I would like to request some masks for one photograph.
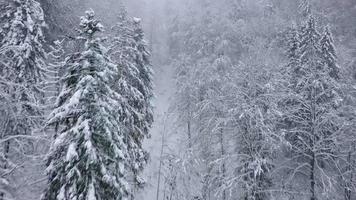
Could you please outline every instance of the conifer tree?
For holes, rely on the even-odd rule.
[[[0,45],[1,53],[1,62],[2,68],[1,72],[2,84],[1,93],[10,95],[13,102],[17,107],[15,117],[17,121],[17,127],[12,127],[13,131],[19,134],[30,133],[29,127],[38,127],[39,123],[38,117],[41,117],[41,103],[43,95],[43,91],[41,87],[45,79],[46,73],[46,69],[44,60],[46,55],[43,47],[44,39],[42,29],[44,25],[43,13],[40,4],[33,0],[22,0],[18,1],[10,1],[5,7],[5,11],[1,17],[4,22],[0,32],[2,36]]]
[[[300,0],[299,9],[302,16],[306,18],[310,17],[312,13],[311,5],[310,0]]]
[[[289,69],[285,79],[288,87],[283,102],[284,106],[283,108],[286,136],[286,138],[290,145],[291,151],[287,168],[292,169],[290,172],[290,180],[299,177],[304,177],[308,184],[308,188],[304,188],[310,193],[310,200],[315,200],[325,198],[320,194],[325,194],[332,195],[329,192],[336,189],[335,184],[338,175],[335,172],[337,164],[334,158],[337,157],[337,143],[339,139],[341,118],[339,117],[337,108],[339,107],[341,100],[339,90],[340,84],[330,73],[329,67],[320,53],[321,51],[320,40],[321,36],[317,30],[314,18],[310,17],[306,24],[301,31],[301,37],[299,49],[300,57],[299,71]]]
[[[48,125],[59,125],[59,130],[51,147],[47,162],[47,170],[49,182],[43,198],[47,200],[66,200],[70,199],[85,200],[99,200],[110,199],[123,200],[127,199],[129,188],[124,176],[126,172],[126,165],[128,157],[128,146],[125,136],[125,128],[120,120],[124,117],[126,101],[122,95],[117,92],[113,86],[119,75],[118,66],[111,63],[101,43],[101,39],[95,36],[104,29],[95,16],[93,11],[87,11],[86,16],[81,18],[80,29],[80,37],[76,38],[85,42],[84,51],[74,53],[67,58],[64,67],[68,70],[63,78],[63,85],[61,93],[58,97],[55,110],[49,115]]]
[[[324,65],[327,65],[329,68],[330,72],[330,76],[336,79],[340,79],[340,71],[339,67],[337,63],[337,57],[333,39],[332,34],[330,31],[329,27],[327,26],[324,31],[320,42],[321,49],[321,53],[324,61]]]
[[[299,31],[297,27],[293,27],[289,30],[287,38],[288,39],[287,44],[287,48],[286,57],[288,58],[288,62],[287,67],[289,70],[297,70],[295,71],[299,70],[297,69],[300,63],[300,54],[299,50],[300,44],[300,38]]]
[[[130,18],[127,14],[126,10],[122,8],[119,18],[119,22],[113,27],[114,35],[109,51],[110,56],[113,61],[118,64],[120,73],[118,85],[114,88],[128,100],[125,109],[125,116],[121,118],[123,124],[125,124],[125,133],[129,151],[130,162],[128,167],[132,174],[135,187],[140,187],[145,181],[139,176],[148,160],[148,153],[143,149],[142,144],[144,138],[149,137],[149,130],[153,121],[153,117],[151,101],[153,96],[151,78],[152,80],[152,74],[150,60],[150,55],[148,51],[144,37],[143,31],[140,24],[140,19],[136,18]],[[120,84],[125,82],[125,85]]]
[[[8,191],[3,191],[3,188],[10,188],[14,184],[7,178],[24,162],[23,157],[30,153],[29,149],[31,146],[31,136],[41,125],[43,114],[43,99],[44,95],[43,86],[46,75],[46,69],[45,60],[46,54],[43,48],[44,38],[42,30],[45,24],[43,13],[41,6],[36,0],[8,0],[10,1],[0,2],[0,96],[1,102],[0,111],[1,115],[0,120],[1,127],[0,142],[0,199],[9,197]]]

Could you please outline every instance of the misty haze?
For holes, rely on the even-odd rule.
[[[356,0],[0,0],[0,200],[356,200]]]

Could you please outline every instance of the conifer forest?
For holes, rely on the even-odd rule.
[[[0,0],[0,200],[356,200],[356,0]]]

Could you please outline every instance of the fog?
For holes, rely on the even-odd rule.
[[[349,200],[356,199],[356,71],[356,0],[60,0],[0,0],[0,114],[0,200],[241,200]]]

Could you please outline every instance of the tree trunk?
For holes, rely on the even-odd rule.
[[[352,194],[352,190],[351,188],[353,184],[353,172],[352,167],[353,165],[352,152],[355,152],[355,148],[354,144],[351,144],[347,159],[348,165],[347,169],[349,176],[349,180],[346,181],[345,190],[345,200],[351,200]]]
[[[201,194],[202,200],[210,200],[210,191],[209,184],[211,176],[211,168],[209,165],[209,159],[210,155],[209,146],[208,142],[206,140],[206,144],[204,144],[203,149],[203,158],[205,161],[204,163],[207,168],[206,173],[203,178],[202,189]],[[202,131],[202,117],[203,116],[199,115],[198,124],[198,134],[201,135]],[[202,89],[200,89],[199,92],[199,101],[200,103],[204,101],[204,95],[205,91]]]
[[[207,169],[206,173],[203,178],[202,191],[202,195],[201,193],[202,199],[203,200],[211,200],[210,194],[210,190],[209,183],[210,185],[211,174],[212,168],[209,162],[210,153],[209,149],[209,145],[207,144],[205,144],[203,155]]]
[[[203,200],[210,200],[210,196],[209,183],[210,179],[211,167],[208,167],[208,173],[205,175],[203,183],[202,196]]]
[[[310,164],[311,168],[310,177],[310,184],[311,200],[317,200],[315,190],[315,166],[316,160],[315,155],[314,148],[316,141],[316,114],[317,116],[316,109],[316,88],[314,87],[312,87],[311,94],[311,117],[310,127],[311,129],[311,134],[310,143],[311,141],[310,147],[311,149],[310,150],[312,158]],[[316,74],[315,70],[314,73],[315,74]]]
[[[220,132],[220,143],[221,149],[222,165],[222,175],[223,183],[222,183],[223,185],[226,177],[226,168],[225,164],[224,157],[226,153],[225,152],[224,141],[223,130],[221,127]],[[222,200],[226,200],[226,191],[224,188],[222,196]]]
[[[165,135],[166,127],[166,121],[164,121],[164,126],[162,134],[161,148],[159,164],[158,174],[157,187],[156,196],[156,200],[159,200],[160,186],[161,178],[162,162],[164,150]]]
[[[189,118],[187,123],[187,127],[188,141],[188,147],[190,151],[192,147],[192,141],[190,140],[192,140],[191,136],[192,138],[191,133],[191,119]]]
[[[192,115],[191,106],[190,102],[188,102],[188,106],[187,110],[188,114],[187,127],[188,143],[188,147],[190,151],[192,147],[192,141],[191,126]]]
[[[311,196],[311,200],[318,200],[316,199],[315,190],[315,155],[313,152],[311,163],[310,162],[311,167],[310,180],[310,188]]]
[[[10,150],[10,141],[6,141],[8,142],[5,142],[4,149],[4,153],[5,161],[3,166],[2,166],[4,170],[5,172],[8,166],[7,165],[7,164],[6,160],[8,159],[8,155]],[[2,192],[0,194],[0,200],[5,200],[5,194],[6,193]]]

